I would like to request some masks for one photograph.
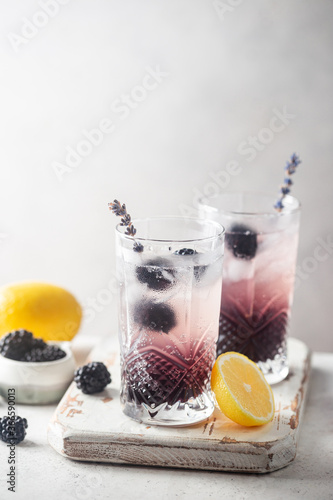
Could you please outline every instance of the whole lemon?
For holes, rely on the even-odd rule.
[[[68,341],[72,339],[79,329],[82,316],[82,310],[79,304],[73,295],[66,290],[60,287],[46,283],[32,282],[23,282],[19,283],[9,284],[0,288],[0,337],[13,330],[22,329],[29,330],[37,337],[41,337],[46,341]]]

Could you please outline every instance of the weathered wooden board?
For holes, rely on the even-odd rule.
[[[293,461],[296,455],[300,425],[304,408],[310,370],[310,352],[303,342],[291,338],[288,345],[290,370],[289,378],[273,387],[276,405],[276,413],[273,421],[265,426],[252,428],[246,428],[233,423],[216,409],[213,415],[203,423],[188,427],[177,428],[149,426],[134,421],[122,414],[119,402],[119,356],[105,345],[94,350],[90,356],[90,360],[103,360],[109,367],[114,382],[104,391],[96,395],[84,395],[72,384],[60,402],[49,425],[48,432],[48,440],[53,448],[66,457],[78,460],[156,466],[227,471],[235,471],[261,473],[269,472],[284,467]]]

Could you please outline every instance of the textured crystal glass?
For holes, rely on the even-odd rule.
[[[264,373],[269,383],[273,384],[284,379],[288,375],[287,347],[286,343],[292,302],[298,241],[300,213],[300,204],[294,197],[286,196],[283,201],[284,209],[279,213],[273,208],[276,198],[270,195],[261,193],[224,193],[208,199],[201,199],[199,203],[200,216],[220,222],[225,228],[225,251],[219,335],[217,350],[218,355],[227,351],[241,352],[257,363]]]
[[[121,402],[124,413],[130,417],[148,424],[171,425],[188,425],[204,420],[212,413],[214,406],[210,393],[210,375],[215,358],[218,333],[222,275],[222,264],[224,245],[224,229],[214,221],[177,217],[173,218],[154,218],[132,221],[137,230],[134,243],[133,238],[125,235],[125,227],[116,226],[117,272],[120,291],[119,310],[119,336],[121,351]]]

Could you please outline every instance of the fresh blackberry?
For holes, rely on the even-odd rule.
[[[111,376],[106,366],[101,362],[92,362],[77,369],[74,374],[74,380],[77,386],[83,393],[87,394],[91,394],[101,392],[111,381]]]
[[[147,261],[144,266],[138,266],[136,269],[136,273],[138,280],[142,283],[146,283],[150,289],[155,290],[164,290],[168,288],[174,284],[174,277],[175,273],[172,267],[168,267],[168,261],[158,258],[156,259]]]
[[[198,266],[194,266],[194,270],[193,270],[196,280],[199,281],[205,272],[207,268],[208,267],[204,265],[200,265]],[[173,253],[176,255],[184,255],[182,256],[195,255],[199,253],[196,250],[188,248],[183,248],[179,250],[177,250]]]
[[[257,234],[245,225],[241,224],[234,224],[226,234],[225,239],[227,247],[232,251],[235,257],[240,259],[251,260],[255,256],[257,249]]]
[[[175,327],[176,323],[176,317],[174,312],[172,308],[168,305],[164,303],[157,303],[146,301],[142,301],[137,303],[134,310],[134,321],[139,324],[143,327],[148,329],[162,333],[169,333],[170,330]]]
[[[32,348],[33,344],[33,335],[31,332],[21,329],[8,333],[0,342],[0,352],[4,357],[15,360],[21,360],[24,355]]]
[[[43,349],[49,345],[41,338],[37,338],[33,337],[32,348],[33,349],[38,349],[36,348]]]
[[[31,332],[22,329],[20,330],[14,331],[6,335],[0,342],[0,352],[3,356],[13,360],[22,361],[35,362],[54,361],[62,358],[66,356],[65,351],[58,347],[53,345],[49,345],[41,338],[35,338]]]
[[[23,361],[34,362],[40,362],[55,361],[64,358],[67,353],[57,346],[45,344],[45,347],[35,347],[25,354]]]
[[[197,254],[197,251],[192,249],[187,248],[183,248],[179,250],[176,250],[174,253],[177,255],[192,255]]]
[[[28,426],[27,420],[18,416],[13,417],[4,416],[6,417],[0,418],[0,437],[3,442],[9,443],[15,445],[23,441],[26,435],[26,430],[25,430]]]

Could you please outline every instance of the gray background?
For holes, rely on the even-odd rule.
[[[291,334],[305,341],[315,350],[333,350],[331,326],[333,252],[331,143],[332,131],[332,28],[333,6],[331,1],[267,0],[217,2],[205,0],[117,0],[45,0],[0,2],[1,111],[0,186],[0,285],[18,280],[41,280],[55,283],[70,289],[84,306],[86,315],[81,334],[92,338],[115,333],[114,236],[115,218],[107,209],[107,203],[117,198],[126,203],[132,216],[193,213],[193,204],[199,193],[242,189],[278,192],[286,159],[295,150],[303,160],[294,178],[293,194],[301,200],[303,206],[299,254],[299,284],[296,289]],[[101,143],[89,146],[74,168],[66,165],[67,148],[76,148],[85,137],[84,132],[97,128],[106,119],[113,123],[113,131],[102,135]],[[285,116],[278,130],[272,131],[272,120],[277,113]],[[259,137],[256,150],[248,151],[250,137]],[[163,74],[158,81],[146,76],[158,68]],[[118,101],[129,95],[131,100],[121,112]],[[237,168],[230,174],[230,162],[237,162]],[[143,82],[151,88],[141,90]],[[68,169],[59,175],[59,167]]]

